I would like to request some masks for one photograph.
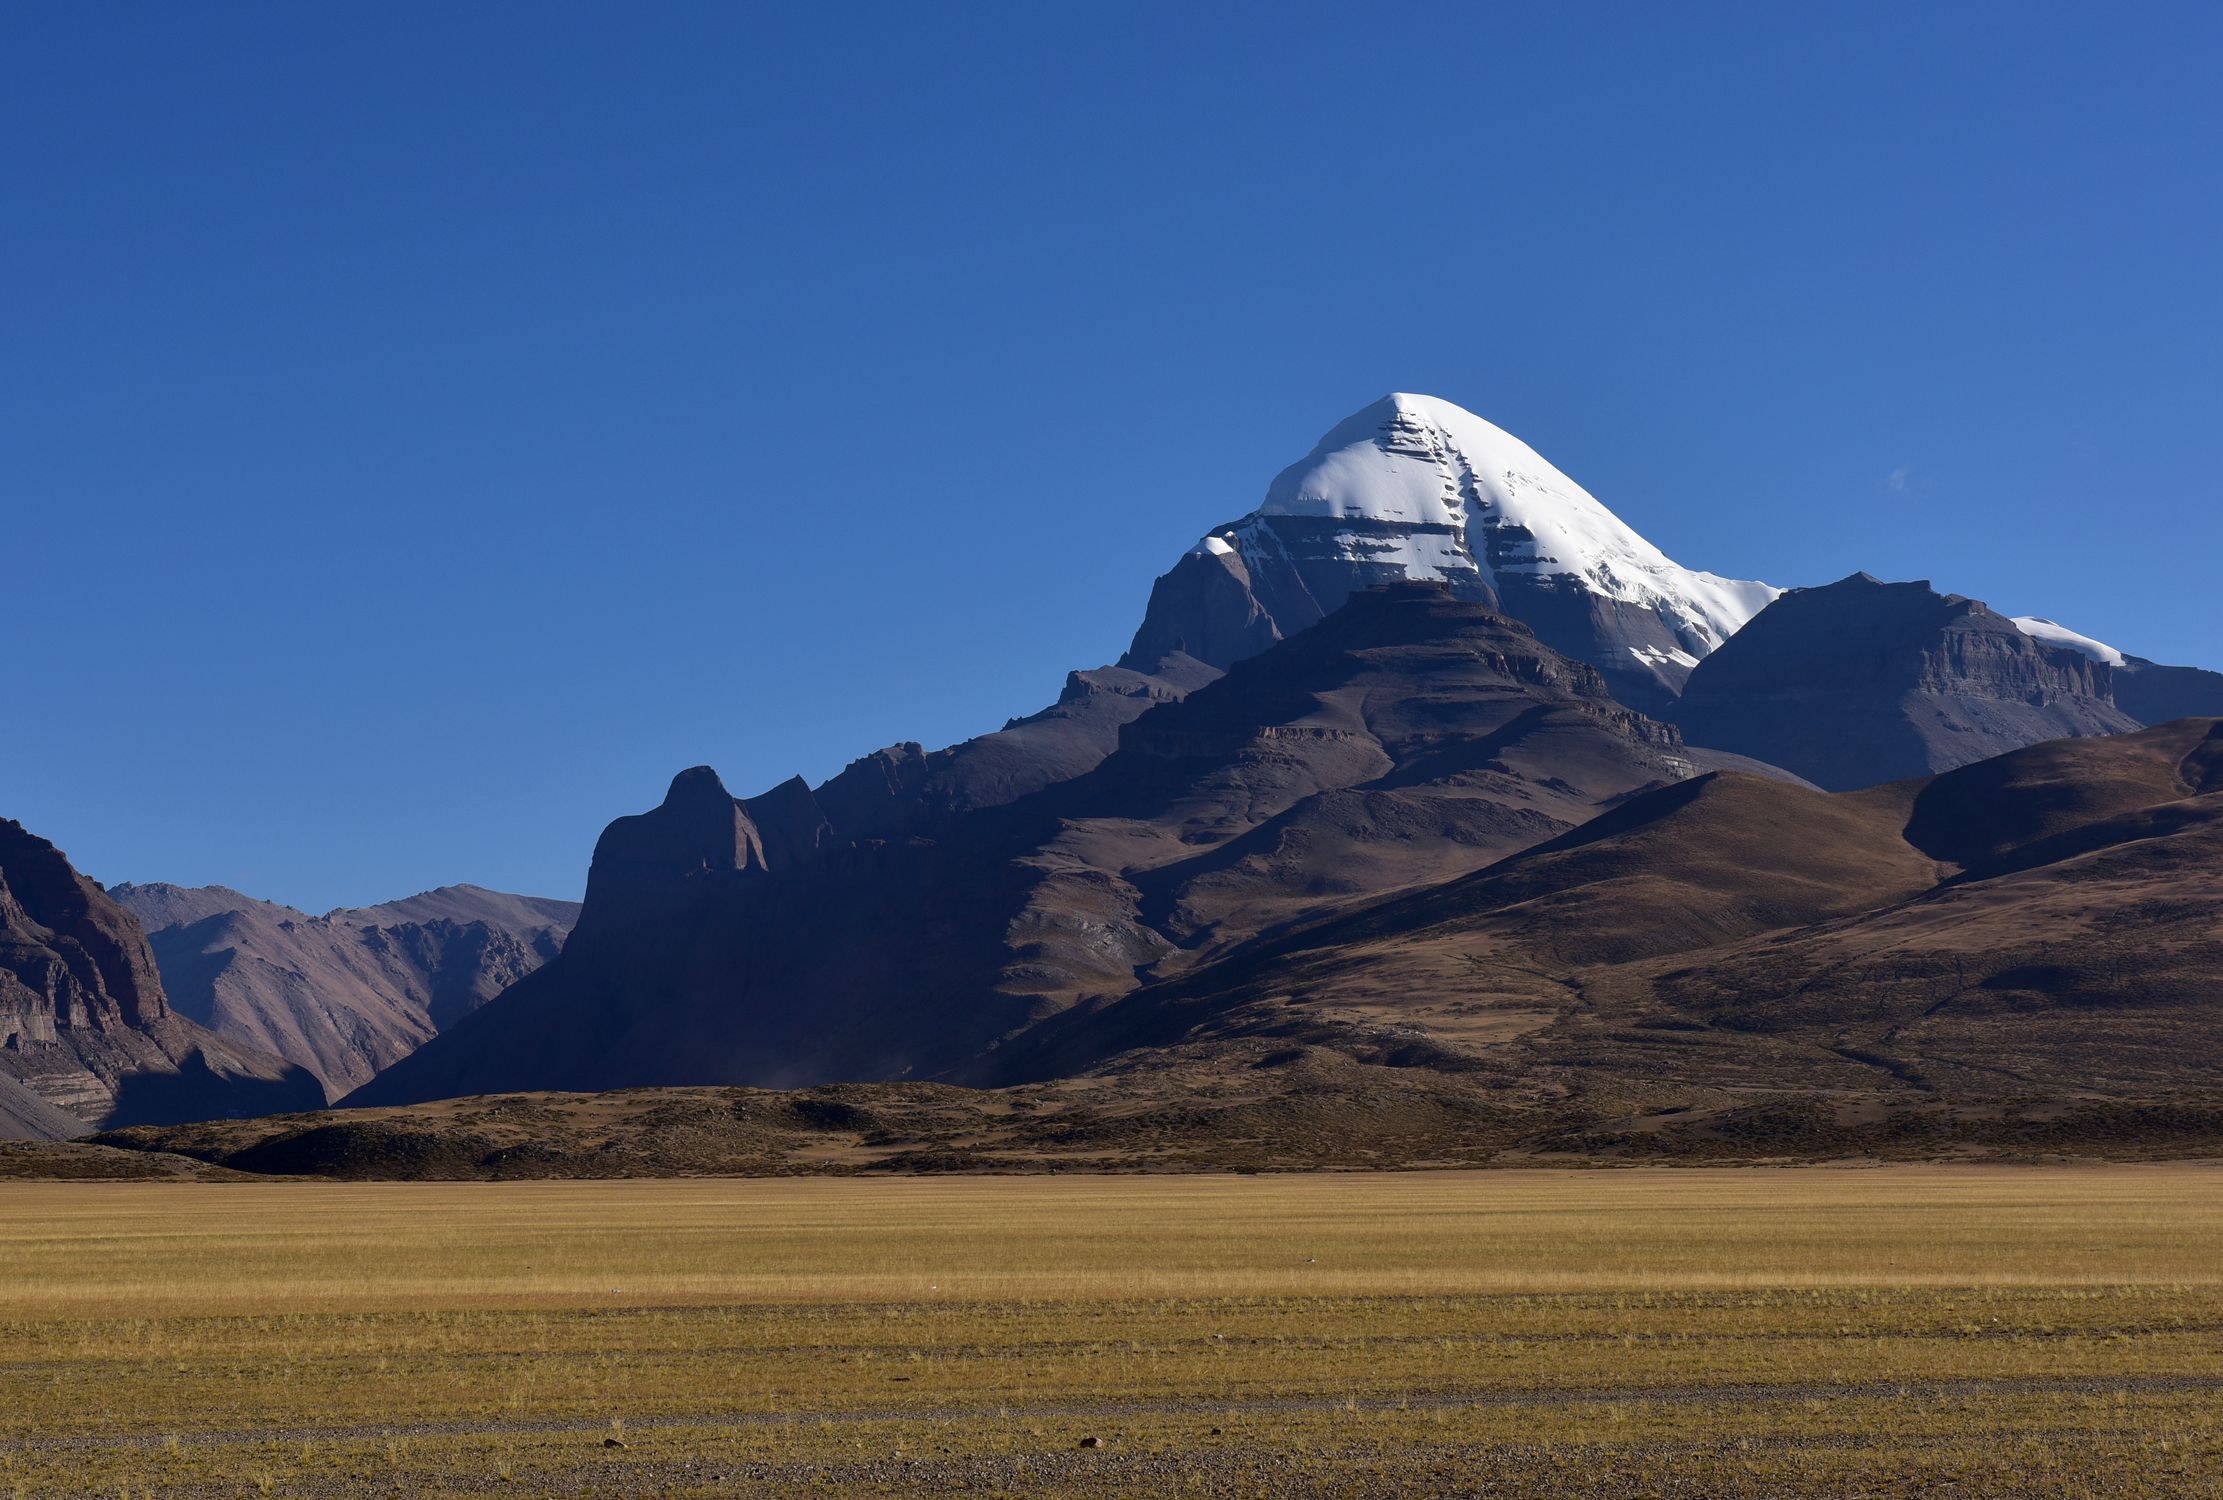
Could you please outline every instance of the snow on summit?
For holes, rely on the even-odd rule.
[[[1411,578],[1445,578],[1471,567],[1501,592],[1508,574],[1553,581],[1657,613],[1694,658],[1710,652],[1782,591],[1764,583],[1726,579],[1677,565],[1526,443],[1449,400],[1397,392],[1338,423],[1308,456],[1274,479],[1258,512],[1199,545],[1235,546],[1248,553],[1269,542],[1258,522],[1267,516],[1354,523],[1336,539],[1354,560],[1400,564]]]
[[[2125,655],[2118,649],[2072,630],[2044,617],[2022,616],[2009,618],[2022,633],[2048,645],[2075,650],[2098,662],[2118,667],[2125,665]]]

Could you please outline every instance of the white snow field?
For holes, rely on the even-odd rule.
[[[2044,617],[2019,616],[2010,618],[2012,623],[2025,634],[2049,645],[2069,648],[2078,651],[2094,660],[2113,666],[2124,666],[2125,654],[2116,648],[2072,630]]]
[[[1307,457],[1275,478],[1259,511],[1201,541],[1198,549],[1218,554],[1237,549],[1249,558],[1278,544],[1263,523],[1270,516],[1353,521],[1335,542],[1354,561],[1395,563],[1415,579],[1437,579],[1474,569],[1497,589],[1508,575],[1564,578],[1597,595],[1656,612],[1693,658],[1710,653],[1782,591],[1766,583],[1728,579],[1676,564],[1526,443],[1450,401],[1397,392],[1338,423]]]

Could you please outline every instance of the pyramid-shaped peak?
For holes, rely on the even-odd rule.
[[[1680,566],[1524,441],[1450,399],[1397,390],[1340,420],[1302,459],[1275,476],[1257,510],[1209,532],[1158,585],[1128,658],[1148,662],[1175,645],[1222,667],[1314,624],[1359,590],[1402,580],[1426,580],[1527,623],[1558,651],[1598,666],[1632,707],[1658,707],[1674,697],[1688,671],[1781,592],[1764,583],[1730,579]]]

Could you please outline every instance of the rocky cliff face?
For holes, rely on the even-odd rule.
[[[744,804],[731,796],[707,767],[681,772],[656,810],[612,824],[597,846],[583,914],[560,956],[348,1097],[347,1104],[519,1089],[597,1089],[674,1080],[791,1086],[824,1079],[920,1076],[1021,1020],[1013,1005],[982,998],[1014,884],[997,838],[971,821],[1002,822],[996,810],[956,819],[943,838],[847,832],[808,786],[795,782]],[[860,804],[870,829],[892,808],[907,815],[921,804],[898,799]],[[873,776],[908,763],[900,755],[866,768]]]
[[[1597,667],[1621,702],[1652,712],[1673,699],[1692,667],[1776,595],[1775,588],[1686,569],[1673,562],[1527,445],[1449,401],[1398,393],[1338,424],[1307,458],[1277,477],[1258,511],[1210,533],[1158,581],[1126,662],[1132,665],[1178,649],[1222,669],[1318,622],[1359,590],[1402,580],[1433,580],[1459,599],[1486,604],[1522,621],[1554,650]]]
[[[110,895],[141,919],[174,1009],[226,1038],[275,1054],[314,1073],[336,1099],[556,955],[578,912],[576,903],[521,897],[465,886],[446,887],[384,906],[336,911],[317,917],[220,887],[187,888],[158,883],[116,886]]]
[[[1849,788],[1935,773],[2052,738],[2124,732],[2140,725],[2113,700],[2117,669],[2081,650],[2046,643],[1976,600],[1937,593],[1924,582],[1888,584],[1860,573],[1830,586],[1792,591],[1771,604],[1692,673],[1670,715],[1692,743],[1734,751],[1782,766],[1829,789]]]
[[[95,1124],[152,1123],[295,1108],[322,1098],[311,1077],[269,1055],[225,1042],[170,1009],[153,954],[135,918],[93,882],[76,872],[58,849],[11,821],[0,819],[0,1072],[59,1110]]]
[[[2126,656],[2114,674],[2114,695],[2117,706],[2142,723],[2154,726],[2182,718],[2223,716],[2223,673],[2201,668],[2163,665],[2138,656]]]
[[[2184,718],[2223,716],[2223,673],[2192,667],[2165,665],[2124,651],[2044,617],[2022,616],[2012,618],[2019,630],[2047,645],[2065,647],[2111,668],[2115,705],[2145,725],[2157,725]]]
[[[77,873],[58,849],[11,821],[0,821],[0,928],[8,961],[0,982],[13,1004],[9,1038],[51,1043],[62,1028],[119,1029],[154,1025],[170,1016],[155,962],[138,924],[94,884]]]
[[[1611,801],[1724,761],[1683,747],[1677,731],[1615,703],[1597,669],[1559,655],[1526,628],[1437,584],[1363,591],[1327,620],[1193,691],[1154,696],[1118,729],[1117,749],[1090,771],[1011,800],[967,809],[919,792],[949,768],[909,746],[867,758],[816,790],[796,781],[738,802],[706,767],[681,773],[656,811],[612,824],[597,848],[585,912],[561,957],[350,1097],[362,1105],[499,1090],[727,1082],[791,1086],[838,1080],[932,1077],[963,1066],[1060,1009],[1192,964],[1263,929],[1366,893],[1460,873],[1572,827]],[[1106,677],[1114,696],[1137,679]]]

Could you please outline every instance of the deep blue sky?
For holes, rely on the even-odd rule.
[[[0,607],[0,804],[101,878],[223,883],[320,910],[455,881],[576,895],[600,825],[656,801],[673,770],[707,760],[744,794],[906,737],[945,744],[1047,703],[1067,670],[1117,655],[1158,573],[1207,526],[1235,517],[1334,421],[1392,388],[1445,395],[1519,433],[1685,564],[1795,586],[1867,568],[2051,615],[2143,655],[2219,665],[2223,162],[2216,6],[1050,6],[35,5],[0,12]]]

